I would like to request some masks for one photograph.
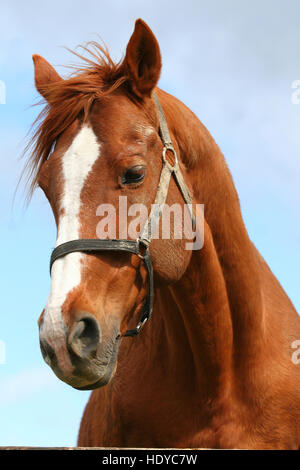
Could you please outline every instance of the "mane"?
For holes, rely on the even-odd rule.
[[[43,89],[43,95],[47,98],[37,104],[46,104],[31,127],[31,137],[25,149],[24,154],[29,154],[22,176],[26,173],[26,183],[29,187],[29,199],[37,185],[38,176],[42,165],[48,158],[60,134],[79,117],[86,121],[90,109],[94,101],[114,91],[128,81],[128,77],[125,72],[125,68],[122,62],[114,63],[109,54],[107,48],[93,41],[84,46],[78,46],[89,54],[88,58],[74,51],[67,49],[82,60],[82,64],[78,66],[68,66],[76,70],[69,78],[46,85]]]

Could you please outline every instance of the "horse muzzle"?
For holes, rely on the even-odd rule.
[[[75,388],[81,390],[91,390],[106,385],[112,377],[116,367],[116,361],[120,335],[117,326],[112,326],[109,333],[107,331],[104,338],[101,332],[101,328],[96,317],[86,312],[81,312],[68,328],[62,320],[59,325],[45,324],[44,319],[40,322],[39,328],[40,330],[40,345],[42,354],[45,361],[52,369],[58,378]]]

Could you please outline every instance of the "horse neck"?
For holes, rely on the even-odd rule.
[[[251,368],[245,368],[245,361],[254,363],[263,351],[264,331],[264,313],[261,286],[261,272],[257,253],[248,236],[242,217],[238,197],[230,173],[220,150],[208,132],[192,112],[177,100],[161,91],[159,95],[165,110],[170,128],[180,148],[180,157],[188,168],[187,181],[192,187],[195,202],[203,204],[205,213],[204,244],[202,249],[193,253],[190,264],[184,276],[173,288],[168,288],[170,295],[165,292],[160,297],[160,314],[167,318],[173,298],[173,307],[180,315],[184,327],[174,332],[173,349],[178,344],[178,355],[182,352],[180,340],[185,333],[195,365],[201,375],[210,379],[214,377],[223,387],[232,370],[236,370],[240,376],[249,373]],[[171,317],[168,321],[168,329],[172,328],[172,321]]]
[[[179,328],[173,330],[172,349],[175,357],[174,351],[177,347],[177,359],[183,356],[183,336],[186,335],[186,346],[189,350],[191,360],[184,363],[184,368],[190,368],[195,380],[200,386],[210,397],[222,395],[229,389],[232,370],[233,335],[231,318],[225,282],[217,254],[215,249],[211,232],[209,228],[205,223],[204,234],[204,245],[202,249],[193,253],[191,261],[184,275],[179,282],[168,288],[173,305],[170,310],[170,300],[162,304],[162,313],[164,320],[168,318],[169,331],[175,314],[180,316],[181,324]],[[161,298],[167,299],[166,292]]]
[[[146,381],[162,383],[176,395],[188,394],[191,399],[197,396],[200,400],[200,392],[203,400],[216,400],[223,402],[224,396],[229,397],[231,388],[233,345],[232,324],[225,283],[218,257],[214,247],[212,235],[207,225],[204,232],[204,245],[201,250],[193,252],[190,263],[180,281],[170,285],[165,284],[156,279],[155,289],[153,319],[145,326],[143,331],[134,342],[122,343],[126,353],[121,355],[121,359],[126,365],[126,380],[128,375],[128,364],[132,362],[133,366]]]

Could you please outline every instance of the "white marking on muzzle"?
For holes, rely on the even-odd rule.
[[[83,126],[62,158],[62,168],[64,181],[63,196],[61,200],[60,207],[62,214],[59,218],[58,225],[58,234],[55,246],[79,238],[80,222],[79,216],[81,205],[81,193],[87,177],[100,154],[100,146],[92,129],[86,125]],[[40,334],[56,351],[60,347],[60,358],[63,363],[59,365],[64,369],[70,367],[70,360],[65,345],[66,338],[64,329],[65,327],[62,316],[62,307],[68,295],[74,288],[80,284],[81,278],[81,266],[84,254],[80,253],[71,253],[56,260],[52,266],[51,277],[52,280],[50,294],[46,305],[43,323]]]

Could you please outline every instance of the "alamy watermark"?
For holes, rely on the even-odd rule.
[[[4,81],[0,80],[0,104],[6,104],[6,86]]]
[[[135,240],[141,236],[150,239],[181,239],[185,240],[185,250],[199,250],[203,247],[204,241],[204,204],[183,204],[175,203],[170,206],[167,204],[160,205],[156,204],[152,204],[150,213],[144,204],[139,203],[128,205],[127,196],[119,196],[118,207],[118,212],[113,204],[102,204],[98,206],[96,213],[101,218],[96,227],[96,234],[99,239],[131,239]],[[192,220],[191,213],[195,223],[192,228]]]
[[[291,359],[292,361],[295,365],[299,365],[300,363],[300,340],[296,340],[291,343],[291,348],[295,350],[292,355]]]

